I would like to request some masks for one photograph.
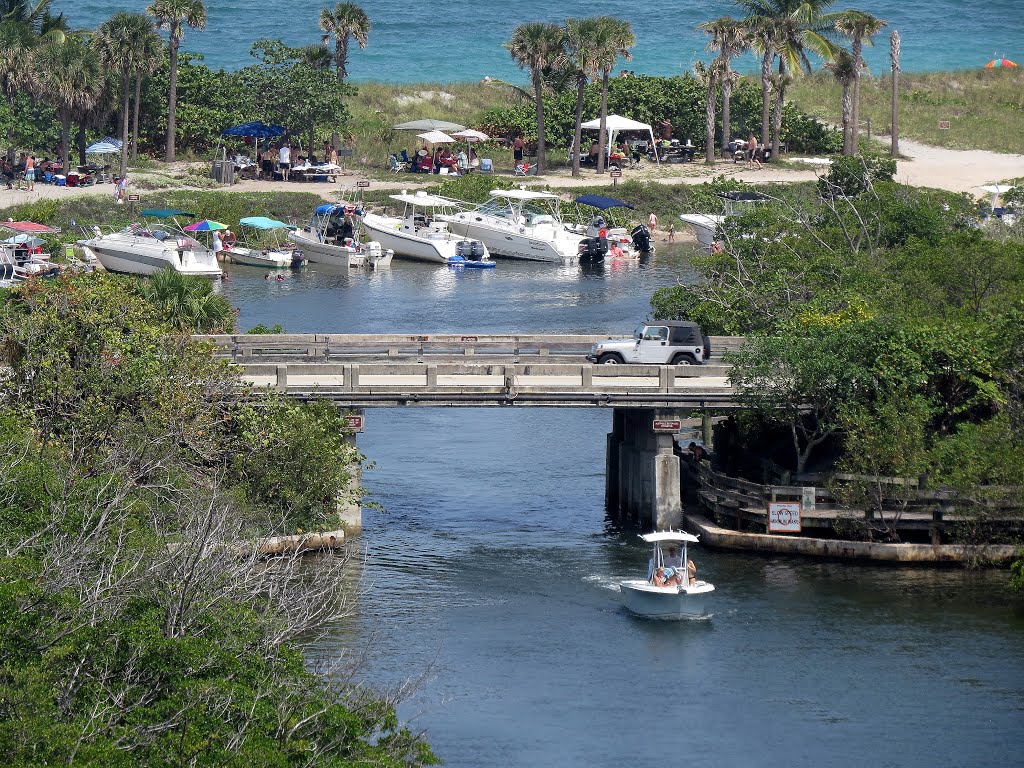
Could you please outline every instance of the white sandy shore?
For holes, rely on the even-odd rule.
[[[979,150],[951,150],[902,139],[901,151],[907,158],[897,163],[897,181],[914,186],[936,188],[982,196],[978,186],[1011,178],[1024,177],[1024,155],[997,153]],[[710,168],[699,161],[690,165],[657,167],[647,162],[643,170],[623,172],[623,180],[634,178],[651,180],[666,184],[700,184],[715,176],[723,175],[747,182],[789,182],[815,180],[816,170],[777,168],[767,165],[762,170],[746,170],[745,165],[722,160]],[[233,185],[230,190],[240,192],[287,190],[312,192],[329,201],[352,195],[359,176],[341,176],[338,183],[294,183],[246,181]],[[0,189],[0,208],[41,199],[62,198],[83,194],[104,194],[113,196],[113,185],[106,184],[83,188],[68,188],[37,184],[33,192]],[[612,185],[609,176],[599,176],[586,170],[581,178],[575,179],[563,170],[535,180],[553,187],[568,189],[585,186]],[[437,183],[438,177],[403,176],[371,181],[370,190],[389,190],[412,189]]]

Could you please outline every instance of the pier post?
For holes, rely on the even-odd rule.
[[[362,466],[358,458],[350,467],[350,477],[348,486],[337,500],[337,510],[341,527],[345,532],[347,536],[360,534],[362,529],[362,514],[360,493]],[[357,434],[362,431],[362,420],[360,426],[344,436],[345,443],[357,452]],[[363,415],[363,411],[357,411],[361,421]]]
[[[673,410],[667,411],[645,408],[616,408],[613,417],[613,428],[607,439],[606,470],[606,500],[609,512],[619,520],[633,520],[639,527],[660,530],[680,526],[682,511],[679,458],[675,454],[672,432],[654,432],[655,420],[678,420],[683,415]]]
[[[713,426],[710,414],[706,410],[701,413],[702,427],[702,441],[705,449],[709,451],[713,449]]]

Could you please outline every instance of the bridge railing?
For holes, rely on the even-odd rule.
[[[482,356],[509,357],[515,362],[522,358],[580,358],[587,354],[595,342],[619,337],[608,335],[582,334],[522,334],[516,335],[460,333],[456,334],[274,334],[195,336],[196,340],[213,343],[219,354],[236,362],[309,360],[327,362],[371,357],[410,358],[423,362],[429,359]],[[742,337],[716,337],[711,337],[712,360],[720,360],[725,351],[738,348],[743,341]]]

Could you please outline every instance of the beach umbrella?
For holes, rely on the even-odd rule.
[[[456,140],[449,135],[440,130],[433,130],[423,133],[417,134],[417,137],[420,138],[429,143],[434,144],[455,143]]]
[[[266,124],[260,121],[253,121],[228,128],[222,131],[222,135],[252,138],[255,138],[254,151],[258,161],[259,145],[259,140],[272,138],[281,136],[285,133],[285,129],[280,126],[272,124]]]
[[[1019,66],[1016,63],[1008,59],[1002,58],[998,58],[988,62],[984,68],[995,68],[1006,67],[1010,68]]]
[[[105,137],[88,146],[85,150],[87,154],[115,154],[121,151],[122,142],[117,139],[109,137]]]
[[[395,130],[404,130],[427,131],[439,130],[440,131],[458,131],[465,130],[466,126],[446,121],[431,119],[422,119],[391,126]]]
[[[994,210],[997,206],[998,198],[1015,187],[1013,185],[997,184],[992,184],[990,185],[984,185],[979,187],[981,190],[991,194],[991,205]]]
[[[451,133],[453,137],[464,139],[468,142],[481,141],[491,139],[488,135],[482,132],[472,129],[467,129],[462,131]]]
[[[211,220],[203,220],[184,227],[184,231],[194,232],[207,231],[224,230],[229,229],[227,225]]]

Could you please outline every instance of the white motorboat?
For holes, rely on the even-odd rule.
[[[298,247],[309,262],[332,265],[347,268],[368,266],[374,268],[390,266],[394,252],[372,242],[361,245],[356,239],[359,209],[351,204],[335,203],[318,206],[306,227],[288,232],[288,239]]]
[[[707,605],[709,596],[716,589],[712,584],[696,579],[696,570],[687,556],[687,544],[696,543],[700,540],[695,536],[684,532],[664,531],[640,535],[642,539],[653,546],[653,553],[649,565],[647,578],[620,581],[620,590],[626,608],[636,615],[656,619],[695,619],[710,618]],[[668,554],[663,551],[664,547],[670,548]],[[681,545],[682,555],[677,554]]]
[[[414,194],[403,192],[390,198],[405,205],[400,218],[364,212],[361,219],[363,227],[370,236],[381,243],[383,247],[394,250],[397,257],[444,264],[458,257],[466,260],[489,261],[489,254],[484,242],[451,232],[446,216],[441,215],[446,211],[458,210],[460,204],[448,199],[418,191]]]
[[[174,222],[174,227],[154,226],[143,224],[133,224],[121,231],[104,234],[94,227],[95,237],[77,241],[89,259],[95,257],[107,271],[141,275],[151,275],[165,269],[172,269],[183,274],[214,278],[222,277],[221,269],[212,250],[184,233],[176,224],[176,217],[193,217],[193,215],[178,210],[144,210],[141,215],[152,218],[169,219]]]
[[[569,231],[561,216],[559,196],[550,193],[521,190],[492,190],[490,199],[481,205],[471,209],[438,216],[448,222],[455,233],[482,241],[492,254],[509,258],[564,263],[578,260],[584,234]]]
[[[267,268],[297,268],[305,265],[307,261],[303,254],[295,248],[283,245],[276,234],[290,229],[289,225],[267,217],[257,216],[240,219],[240,231],[244,241],[243,245],[236,244],[225,252],[228,257],[234,263]],[[254,241],[261,238],[265,239],[264,247],[259,247]]]
[[[630,230],[623,226],[616,226],[609,213],[601,213],[591,217],[589,224],[570,227],[571,231],[584,234],[589,238],[606,238],[608,245],[608,249],[603,258],[620,258],[635,259],[646,253],[652,253],[655,249],[651,233],[647,226],[641,223]],[[636,210],[634,206],[619,200],[598,195],[588,194],[576,197],[576,203],[599,209],[603,212],[619,207]],[[588,254],[595,251],[589,248],[585,251],[581,251],[581,261]]]
[[[748,213],[754,206],[772,200],[769,196],[756,192],[750,192],[729,191],[717,195],[724,200],[725,214],[681,214],[679,218],[691,227],[701,247],[708,252],[712,250],[718,238],[720,228],[727,218]]]

